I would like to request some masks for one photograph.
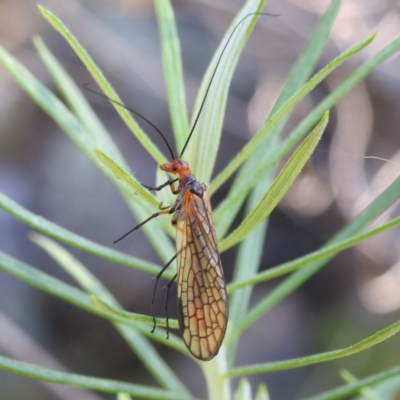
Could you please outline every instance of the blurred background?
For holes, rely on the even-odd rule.
[[[400,168],[400,61],[397,55],[384,63],[339,102],[317,151],[271,218],[261,269],[266,269],[317,249],[379,194],[398,175]],[[244,333],[237,354],[237,365],[286,359],[345,347],[359,341],[400,318],[400,271],[398,231],[393,230],[334,258],[326,267]],[[0,190],[31,211],[94,241],[108,245],[135,224],[114,187],[82,154],[52,120],[40,110],[0,67]],[[82,374],[149,384],[155,383],[111,325],[98,318],[46,294],[0,271],[0,353],[31,363]],[[147,0],[81,1],[42,0],[41,4],[57,15],[70,29],[95,60],[126,104],[144,114],[172,138],[161,62],[157,26],[152,2]],[[239,63],[232,85],[226,113],[218,171],[233,157],[259,128],[270,110],[290,70],[329,3],[324,0],[285,1],[271,0],[263,10],[281,17],[260,19]],[[373,43],[337,70],[297,106],[284,131],[288,133],[316,104],[360,65],[397,36],[400,30],[400,3],[392,0],[345,0],[319,65],[323,66],[350,46],[379,30],[379,35]],[[188,108],[192,107],[201,78],[221,38],[243,2],[228,0],[199,0],[187,2],[181,0],[173,3],[181,41]],[[48,87],[53,88],[53,84],[33,48],[32,35],[39,34],[80,86],[92,80],[84,67],[63,39],[44,21],[32,0],[2,0],[0,4],[0,43]],[[296,399],[344,383],[338,372],[344,367],[360,378],[393,366],[399,362],[400,337],[396,336],[376,347],[351,358],[289,371],[250,377],[254,389],[263,381],[267,383],[272,399]],[[128,310],[149,315],[153,282],[148,274],[111,263],[74,249],[70,249],[109,289]],[[46,254],[28,240],[29,228],[0,210],[0,249],[68,283],[75,284]],[[154,184],[156,166],[123,124],[111,106],[101,98],[87,94],[89,100],[119,146],[140,181]],[[110,399],[115,397],[41,382],[0,371],[1,399]],[[206,396],[205,382],[195,362],[160,345],[156,345],[195,396]],[[141,231],[118,244],[118,249],[150,261],[160,262]],[[235,253],[223,254],[223,263],[229,281]],[[278,283],[274,281],[256,287],[254,302]],[[227,185],[212,198],[214,207],[226,196]],[[165,147],[156,133],[142,124],[166,155]],[[162,315],[164,293],[159,291],[157,313]],[[381,222],[396,214],[395,206],[383,216]]]

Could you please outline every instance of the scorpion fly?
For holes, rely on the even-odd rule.
[[[159,167],[168,174],[179,175],[177,179],[171,179],[157,187],[143,186],[150,190],[158,191],[169,186],[172,193],[177,195],[175,202],[169,207],[153,214],[114,242],[116,243],[149,221],[161,215],[173,214],[171,222],[176,229],[176,255],[162,269],[157,276],[153,294],[152,306],[153,306],[156,287],[158,281],[165,269],[176,259],[177,263],[177,273],[167,286],[167,291],[177,277],[178,313],[179,326],[185,344],[193,356],[203,361],[210,360],[217,355],[226,331],[228,319],[228,308],[226,288],[212,216],[211,204],[207,192],[207,186],[196,179],[187,162],[183,161],[182,157],[195,129],[204,105],[213,80],[225,50],[238,26],[248,17],[252,15],[259,15],[264,13],[251,13],[238,22],[228,39],[222,51],[212,75],[197,115],[180,155],[176,157],[162,132],[143,116],[135,111],[127,108],[132,112],[146,121],[159,133],[166,144],[170,153],[172,161]],[[154,324],[152,333],[156,327],[155,319],[153,314]],[[179,182],[177,188],[173,187],[175,182]],[[167,335],[168,333],[168,313],[167,315]]]

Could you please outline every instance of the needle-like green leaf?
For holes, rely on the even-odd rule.
[[[189,125],[186,104],[182,64],[180,47],[176,25],[173,10],[169,0],[157,0],[155,3],[160,35],[160,39],[165,78],[171,118],[174,131],[177,151],[180,152],[189,133]]]
[[[111,158],[98,149],[95,149],[95,152],[100,161],[113,173],[116,178],[126,183],[133,191],[133,193],[154,207],[158,207],[159,204],[156,198],[147,190],[143,186],[138,180],[128,173]]]
[[[348,248],[350,248],[376,235],[400,225],[400,216],[364,233],[353,235],[344,240],[337,241],[333,244],[324,246],[319,250],[308,254],[295,260],[287,262],[278,266],[259,273],[247,279],[235,281],[228,285],[228,293],[232,293],[240,288],[259,283],[278,277],[306,266],[312,262],[317,261],[336,254]]]
[[[243,221],[238,228],[220,244],[220,251],[223,251],[231,247],[243,239],[246,235],[257,227],[271,212],[281,200],[312,154],[320,139],[328,122],[328,113],[326,113],[315,128],[294,153],[290,158],[256,207]]]
[[[250,155],[254,153],[263,140],[287,115],[299,101],[303,98],[344,61],[353,55],[356,54],[372,42],[376,35],[375,33],[363,41],[355,45],[335,59],[315,75],[294,95],[277,111],[270,117],[261,129],[228,165],[213,181],[210,186],[209,190],[212,195],[239,167]],[[347,86],[348,91],[353,86]],[[341,97],[339,96],[336,101]],[[345,93],[344,91],[341,95]],[[328,109],[323,110],[327,111]]]
[[[41,6],[38,6],[39,10],[52,27],[59,32],[70,45],[86,67],[94,79],[108,97],[118,103],[122,103],[122,101],[109,83],[100,69],[91,58],[84,48],[80,44],[69,30],[55,15],[45,8]],[[152,155],[157,162],[161,164],[165,162],[165,158],[155,145],[139,126],[133,118],[130,112],[126,109],[113,102],[111,103],[128,127],[147,151]]]
[[[379,331],[365,339],[355,344],[345,348],[324,353],[289,360],[250,365],[246,367],[239,367],[231,370],[225,375],[228,377],[244,376],[246,375],[263,373],[296,368],[321,362],[325,362],[339,358],[349,356],[360,352],[378,344],[396,334],[400,331],[400,321],[399,321]]]
[[[205,74],[197,96],[192,116],[192,127],[197,116],[208,86],[222,52],[229,38],[236,26],[238,27],[225,50],[217,69],[199,120],[185,156],[188,160],[197,178],[202,182],[208,183],[211,177],[218,151],[228,92],[231,80],[240,55],[247,41],[258,18],[254,13],[261,11],[266,0],[248,0],[232,22],[225,36],[217,50]],[[245,20],[238,26],[236,25],[243,19]]]
[[[124,392],[140,398],[161,399],[170,400],[181,399],[190,400],[195,398],[183,393],[178,393],[155,388],[150,386],[100,378],[58,371],[32,364],[16,360],[2,356],[0,356],[0,368],[7,371],[23,375],[28,377],[45,381],[95,390],[103,392],[116,394],[120,392]]]

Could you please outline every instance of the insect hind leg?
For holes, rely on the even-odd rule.
[[[154,309],[155,295],[159,279],[160,279],[162,275],[171,263],[176,259],[177,255],[176,253],[171,259],[160,271],[156,276],[155,278],[156,280],[153,291],[151,305],[151,313],[153,320],[153,327],[150,333],[154,333],[156,326],[156,319],[154,313]],[[169,330],[168,321],[168,317],[167,320],[167,338],[168,336],[168,328]],[[175,276],[172,281],[175,280],[176,276],[175,274]]]
[[[169,294],[170,288],[175,280],[177,276],[177,274],[175,274],[173,278],[171,280],[166,286],[167,292],[166,291],[165,307],[164,307],[166,318],[166,328],[167,334],[166,339],[169,339],[169,321],[168,308]]]

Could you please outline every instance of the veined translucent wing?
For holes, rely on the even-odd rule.
[[[180,329],[186,346],[194,356],[204,361],[212,359],[218,352],[226,330],[228,315],[227,297],[223,272],[217,245],[217,241],[212,219],[210,202],[206,190],[201,198],[187,190],[183,195],[182,205],[176,222],[177,236],[176,244],[177,248],[178,272],[178,316]]]

